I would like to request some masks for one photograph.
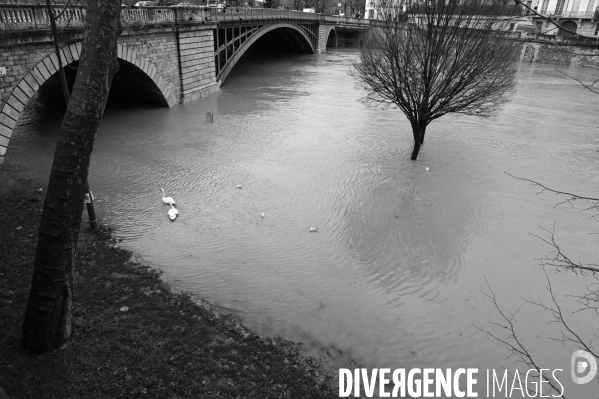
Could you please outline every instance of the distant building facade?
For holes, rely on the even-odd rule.
[[[364,19],[384,19],[384,15],[394,15],[392,16],[401,15],[406,9],[406,2],[403,0],[366,0],[365,5]]]
[[[599,0],[526,0],[527,5],[546,17],[550,17],[568,31],[556,28],[555,25],[538,16],[528,15],[528,25],[534,25],[537,34],[548,35],[555,35],[567,37],[576,35],[570,32],[583,35],[599,37]]]
[[[599,0],[527,0],[526,4],[532,8],[536,8],[537,12],[543,14],[567,17],[582,17],[593,16],[599,6]]]
[[[517,31],[528,34],[556,35],[565,37],[579,35],[599,37],[599,0],[524,0],[525,4],[545,17],[551,17],[552,20],[561,25],[565,29],[559,29],[555,25],[527,10],[522,17],[510,24],[510,30]],[[406,0],[366,0],[364,19],[383,19],[383,15],[401,15],[406,9]]]

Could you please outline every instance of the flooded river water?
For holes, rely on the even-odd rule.
[[[500,317],[484,295],[489,283],[503,309],[514,311],[527,300],[548,300],[545,276],[538,259],[550,254],[551,248],[540,240],[553,228],[562,247],[576,260],[599,263],[596,241],[597,219],[567,206],[553,207],[560,200],[552,195],[536,195],[539,190],[504,173],[536,180],[556,189],[599,197],[599,99],[554,69],[558,68],[586,82],[597,70],[521,64],[517,92],[494,121],[461,116],[446,116],[430,125],[418,162],[409,161],[412,136],[409,123],[399,111],[368,108],[358,101],[363,96],[348,73],[357,51],[341,50],[318,55],[249,55],[237,65],[217,95],[168,109],[136,103],[110,101],[95,144],[90,178],[100,220],[114,225],[125,246],[164,271],[171,284],[238,312],[254,328],[294,339],[310,339],[348,351],[368,367],[444,367],[514,368],[505,348],[476,328],[490,328]],[[61,119],[43,95],[22,120],[10,143],[4,168],[46,184]],[[516,327],[529,347],[548,368],[562,368],[568,388],[571,350],[548,340],[557,335],[557,326],[546,326],[548,316],[530,304],[520,310]],[[583,279],[547,271],[567,312],[577,308],[563,294],[582,292]],[[598,316],[582,314],[572,315],[571,323],[588,336],[599,329]],[[168,220],[159,187],[176,199],[180,213],[174,224]],[[206,123],[205,112],[214,111],[214,123]]]

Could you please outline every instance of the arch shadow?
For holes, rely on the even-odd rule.
[[[279,23],[281,24],[265,25],[254,33],[238,48],[219,73],[216,80],[219,86],[223,83],[234,66],[248,49],[257,42],[262,42],[260,47],[280,50],[286,48],[293,51],[313,54],[317,53],[311,41],[305,32],[296,25],[285,23]],[[221,47],[221,49],[217,49],[215,56],[218,57],[221,51],[227,51],[227,47],[237,40],[239,40],[239,36]],[[272,33],[277,30],[277,35],[268,35]]]
[[[0,166],[4,161],[4,157],[14,129],[22,113],[29,101],[42,85],[58,72],[58,60],[56,54],[52,52],[43,58],[32,67],[14,87],[0,109]],[[169,83],[158,73],[158,69],[147,59],[138,55],[137,51],[122,44],[118,44],[117,53],[120,62],[126,66],[125,70],[136,71],[128,76],[137,76],[129,82],[133,90],[142,90],[138,94],[145,95],[147,99],[163,106],[170,107],[176,104],[177,100]],[[81,54],[81,42],[77,42],[60,48],[63,67],[78,62]]]
[[[336,47],[338,46],[338,42],[337,33],[334,27],[331,27],[328,32],[327,37],[326,43],[326,47]]]

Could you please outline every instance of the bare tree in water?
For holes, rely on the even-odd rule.
[[[352,73],[367,93],[363,100],[366,104],[398,107],[411,122],[414,144],[411,160],[415,160],[423,143],[427,126],[433,121],[449,113],[458,113],[486,118],[493,116],[510,97],[515,87],[516,61],[519,51],[512,41],[508,40],[508,30],[516,11],[513,0],[465,0],[461,1],[407,0],[400,6],[396,0],[378,0],[375,7],[381,21],[379,27],[371,29],[364,39],[359,61],[355,64]]]
[[[71,315],[73,288],[73,268],[83,208],[85,190],[93,145],[103,114],[112,80],[118,70],[117,51],[117,40],[121,30],[120,19],[121,0],[87,1],[84,37],[78,70],[73,90],[61,128],[61,132],[54,156],[41,222],[30,295],[23,324],[21,346],[25,350],[37,353],[59,348],[71,334]]]

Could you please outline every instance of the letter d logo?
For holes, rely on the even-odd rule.
[[[581,350],[577,350],[572,354],[571,361],[571,376],[574,383],[579,384],[585,384],[591,381],[595,376],[597,372],[598,365],[596,359],[589,353],[585,351]]]

